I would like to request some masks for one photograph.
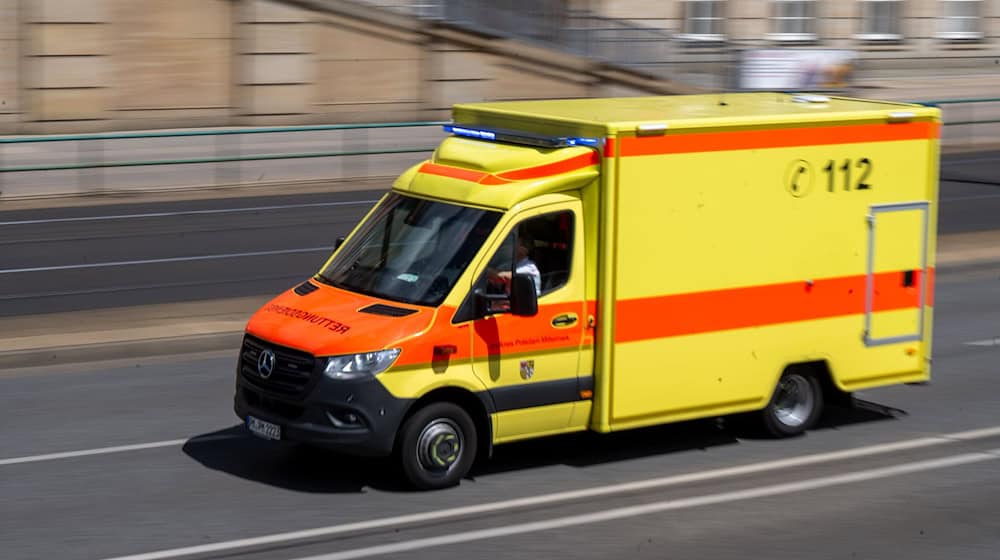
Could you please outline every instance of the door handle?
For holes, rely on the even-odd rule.
[[[573,325],[577,322],[578,318],[575,314],[563,314],[555,317],[551,320],[551,325],[554,327],[568,327]]]

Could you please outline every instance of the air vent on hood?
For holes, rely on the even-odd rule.
[[[302,297],[319,289],[317,286],[307,281],[300,285],[295,288],[294,292]]]
[[[367,307],[360,309],[360,312],[395,317],[402,317],[418,312],[414,309],[396,307],[382,304],[374,304]]]

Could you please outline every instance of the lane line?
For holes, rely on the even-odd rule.
[[[848,484],[864,482],[1000,459],[1000,449],[983,452],[963,454],[939,459],[905,463],[889,467],[865,470],[789,483],[778,484],[758,488],[663,501],[635,506],[623,507],[595,513],[570,516],[542,521],[401,542],[306,557],[298,560],[348,560],[413,551],[436,547],[501,537],[511,536],[623,519],[671,511],[815,490]]]
[[[120,261],[67,265],[59,265],[0,270],[0,274],[10,274],[96,268],[101,268],[179,262],[230,259],[247,257],[318,252],[332,252],[333,247],[314,247],[308,248],[221,254],[192,256],[186,257],[175,257],[126,261]]]
[[[345,206],[368,204],[373,204],[379,200],[370,200],[350,201],[261,206],[255,207],[221,209],[211,210],[198,210],[131,214],[100,216],[91,216],[27,220],[9,221],[0,221],[0,226],[11,226],[79,222],[119,220],[161,217],[170,217],[200,215],[227,214],[306,208]]]
[[[5,459],[0,459],[0,466],[29,463],[53,460],[117,453],[166,447],[179,446],[189,443],[202,443],[237,438],[243,436],[235,435],[218,435],[186,439],[179,439],[137,444],[108,447],[84,450],[54,453]]]
[[[985,347],[989,347],[1000,346],[1000,337],[994,337],[996,338],[973,341],[965,342],[964,345],[970,346]]]
[[[171,282],[152,284],[132,284],[80,290],[71,290],[21,293],[17,294],[0,295],[0,301],[4,301],[73,296],[94,295],[131,291],[156,290],[175,288],[186,288],[212,286],[218,286],[237,283],[245,284],[249,282],[279,280],[286,280],[290,283],[297,279],[303,281],[308,277],[308,273],[287,273],[289,274],[274,275],[246,276],[238,278],[220,278],[208,280],[180,282]]]
[[[288,543],[294,541],[439,521],[473,515],[494,514],[510,510],[551,505],[569,501],[662,488],[717,479],[883,454],[934,446],[961,441],[969,441],[1000,436],[1000,425],[981,429],[816,454],[699,472],[534,496],[488,503],[397,516],[235,540],[184,547],[118,557],[108,560],[164,560],[190,555],[224,552],[253,547]]]

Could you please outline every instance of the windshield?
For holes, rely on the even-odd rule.
[[[320,280],[337,287],[395,301],[423,305],[436,306],[442,302],[498,222],[501,213],[408,197],[393,193],[387,196],[358,232],[341,248],[336,258],[320,272]]]

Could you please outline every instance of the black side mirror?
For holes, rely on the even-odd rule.
[[[536,291],[536,287],[532,276],[527,274],[514,274],[511,280],[510,291],[510,311],[513,315],[522,316],[533,316],[537,314],[538,310],[538,295]]]
[[[342,236],[337,238],[335,244],[335,250],[339,249],[343,244],[345,242],[346,238]]]

